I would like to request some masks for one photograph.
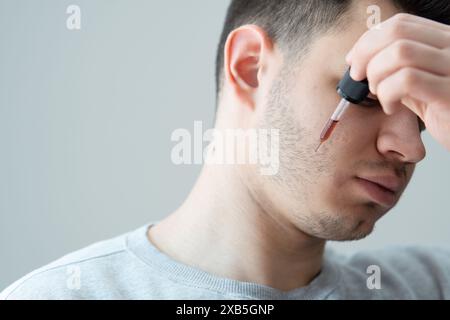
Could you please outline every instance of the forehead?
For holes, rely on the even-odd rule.
[[[340,76],[344,73],[347,67],[345,61],[345,57],[356,42],[369,28],[375,17],[379,17],[381,22],[393,16],[401,11],[389,0],[361,0],[357,1],[353,1],[352,5],[348,12],[343,17],[339,27],[332,27],[330,31],[318,37],[312,42],[307,60],[313,65],[318,66],[322,66],[332,70]]]

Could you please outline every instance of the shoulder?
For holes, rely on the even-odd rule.
[[[380,278],[380,282],[382,289],[377,292],[385,297],[389,297],[393,299],[401,298],[424,299],[450,299],[450,249],[437,247],[425,246],[417,246],[408,245],[404,246],[393,246],[382,249],[363,251],[344,256],[340,254],[339,261],[344,272],[343,277],[351,283],[356,281],[361,288],[366,286],[366,282],[370,277],[376,273]]]
[[[57,260],[26,275],[12,284],[0,293],[0,300],[19,299],[72,299],[81,298],[83,293],[80,289],[82,284],[90,286],[94,285],[96,281],[100,280],[99,275],[103,277],[108,274],[107,271],[113,264],[114,260],[120,260],[126,253],[126,234],[114,238],[98,242],[79,250],[66,255]]]
[[[414,274],[427,273],[430,271],[437,271],[450,272],[450,249],[428,246],[416,246],[408,245],[406,246],[392,246],[384,249],[372,250],[364,252],[359,252],[351,256],[349,261],[355,264],[369,264],[378,265],[397,272],[414,272]]]

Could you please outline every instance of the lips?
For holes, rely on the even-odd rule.
[[[376,202],[382,205],[387,207],[391,207],[395,204],[399,197],[400,192],[403,188],[403,184],[401,180],[394,176],[371,176],[369,177],[356,177],[356,180],[359,186],[364,190],[366,195]]]
[[[386,189],[394,193],[398,193],[402,188],[403,183],[400,179],[394,176],[374,176],[372,177],[359,177],[357,178],[363,179],[378,185],[381,187]]]

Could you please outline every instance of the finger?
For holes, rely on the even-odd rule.
[[[450,26],[444,23],[443,23],[420,16],[404,13],[399,13],[395,15],[385,21],[398,19],[410,22],[419,24],[423,26],[425,25],[434,28],[436,28],[443,31],[448,31],[450,30]]]
[[[410,67],[426,71],[438,75],[445,76],[450,75],[450,50],[443,50],[417,42],[409,40],[397,40],[372,58],[367,67],[367,78],[369,82],[371,93],[376,94],[377,89],[379,82],[403,68]]]
[[[444,77],[429,73],[418,69],[407,67],[396,72],[379,83],[377,92],[379,101],[382,106],[385,113],[390,114],[394,113],[402,100],[408,97],[415,99],[424,103],[412,104],[406,105],[422,119],[424,119],[425,113],[425,104],[429,105],[438,102],[450,101],[450,92],[448,89],[450,85],[449,77]]]
[[[414,23],[422,27],[426,27],[440,30],[444,32],[450,32],[450,26],[446,24],[442,23],[429,19],[420,16],[403,13],[399,13],[391,17],[380,24],[380,28],[384,27],[384,25],[389,24],[394,24],[399,21],[409,22],[410,23]],[[350,65],[352,61],[352,57],[354,50],[354,46],[347,55],[346,60],[349,65]],[[375,31],[380,31],[379,29]]]
[[[352,66],[351,75],[354,80],[363,80],[366,76],[366,69],[368,64],[372,57],[392,43],[400,39],[412,40],[418,42],[440,49],[442,49],[450,46],[450,35],[449,31],[444,31],[425,25],[422,26],[416,23],[412,23],[407,21],[393,21],[381,27],[381,30],[373,29],[367,32],[357,41],[352,50],[350,66]]]

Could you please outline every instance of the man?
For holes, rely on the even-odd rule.
[[[408,1],[233,0],[230,6],[217,56],[217,130],[272,128],[279,129],[279,171],[273,175],[261,175],[258,164],[206,165],[190,195],[179,209],[165,219],[114,239],[99,243],[67,256],[24,277],[2,293],[2,299],[38,298],[111,299],[387,299],[450,298],[450,251],[409,248],[382,250],[375,255],[361,253],[345,258],[325,249],[326,240],[357,240],[370,234],[376,222],[396,204],[411,178],[416,164],[426,156],[420,133],[425,125],[434,138],[450,150],[450,26],[450,5],[444,0]],[[349,66],[354,80],[368,79],[371,91],[369,99],[349,109],[330,140],[314,153],[322,127],[340,100],[335,87]],[[377,5],[383,18],[382,24],[367,30],[367,7]],[[370,283],[366,270],[378,270],[381,280]]]

